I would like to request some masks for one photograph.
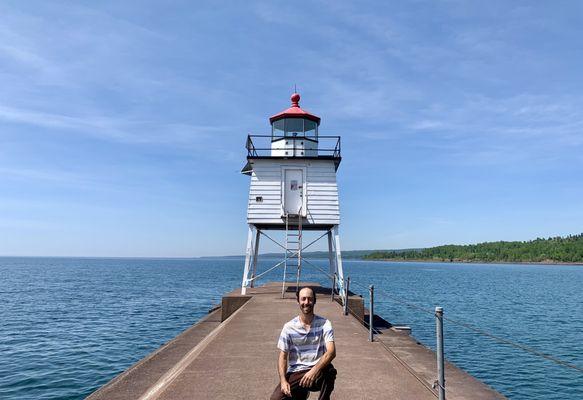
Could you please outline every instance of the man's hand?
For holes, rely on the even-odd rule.
[[[299,385],[306,388],[310,388],[314,384],[318,377],[319,377],[320,373],[316,368],[313,368],[305,374],[302,378],[299,383]]]
[[[280,382],[281,389],[282,393],[283,393],[288,396],[291,396],[291,390],[289,382],[286,380],[282,379]]]
[[[280,351],[278,359],[278,371],[280,378],[280,383],[281,391],[286,395],[291,397],[291,390],[289,382],[287,380],[286,376],[288,357],[288,352]]]

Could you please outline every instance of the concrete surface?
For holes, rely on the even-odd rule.
[[[217,310],[200,323],[191,328],[162,348],[130,369],[89,397],[90,400],[113,399],[167,400],[196,399],[268,399],[278,381],[276,366],[278,353],[276,343],[283,324],[299,313],[294,287],[281,299],[281,284],[274,283],[248,290],[249,299],[238,308],[229,306],[230,317],[220,324],[221,311]],[[333,363],[338,372],[333,399],[339,400],[358,399],[432,400],[438,398],[431,386],[436,376],[435,354],[405,334],[386,329],[373,344],[368,341],[368,331],[354,316],[342,316],[342,307],[336,302],[331,301],[324,288],[318,288],[319,293],[315,313],[331,320],[334,327],[337,355]],[[448,363],[446,371],[447,399],[504,399],[501,395],[479,381]],[[318,398],[314,392],[309,398]],[[237,295],[235,291],[225,297]]]
[[[195,324],[145,358],[141,360],[87,397],[88,400],[114,400],[137,399],[144,393],[171,368],[183,358],[186,353],[206,337],[221,324],[221,310],[217,309],[203,318]]]

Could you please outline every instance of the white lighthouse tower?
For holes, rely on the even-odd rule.
[[[317,266],[302,258],[302,251],[320,239],[327,236],[329,256],[329,277],[334,276],[339,293],[343,293],[343,275],[338,228],[340,219],[336,172],[341,161],[340,136],[323,136],[319,134],[320,117],[299,108],[300,94],[294,93],[291,97],[291,107],[269,118],[271,126],[271,135],[249,135],[247,139],[247,162],[241,173],[252,176],[248,201],[247,222],[249,227],[241,294],[245,294],[248,287],[253,287],[256,280],[265,274],[279,267],[282,269],[282,298],[288,281],[299,284],[303,264]],[[283,249],[284,259],[265,271],[257,274],[257,262],[261,236],[265,236]],[[305,230],[324,232],[319,238],[307,245],[302,242]],[[280,244],[267,234],[273,230],[285,230],[285,242]]]

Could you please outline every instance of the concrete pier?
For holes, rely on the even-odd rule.
[[[249,289],[246,296],[238,296],[238,290],[224,297],[221,309],[216,310],[173,340],[120,375],[87,398],[93,400],[138,399],[142,400],[219,399],[268,399],[278,381],[276,366],[278,352],[276,342],[283,324],[299,313],[293,286],[284,299],[280,299],[281,283]],[[435,354],[406,334],[389,329],[378,335],[373,343],[368,342],[368,331],[359,321],[360,315],[343,316],[341,305],[331,301],[324,288],[318,288],[319,293],[315,313],[331,320],[334,328],[337,356],[333,363],[338,372],[333,398],[338,400],[359,399],[409,399],[413,400],[436,399],[438,394],[431,386],[437,377]],[[451,364],[446,364],[447,399],[504,399],[502,395]],[[358,296],[353,296],[349,304],[354,304],[354,310],[364,309]]]

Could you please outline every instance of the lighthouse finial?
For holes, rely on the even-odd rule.
[[[292,107],[299,107],[300,95],[296,92],[294,92],[291,96],[290,101],[291,99],[292,105]]]

